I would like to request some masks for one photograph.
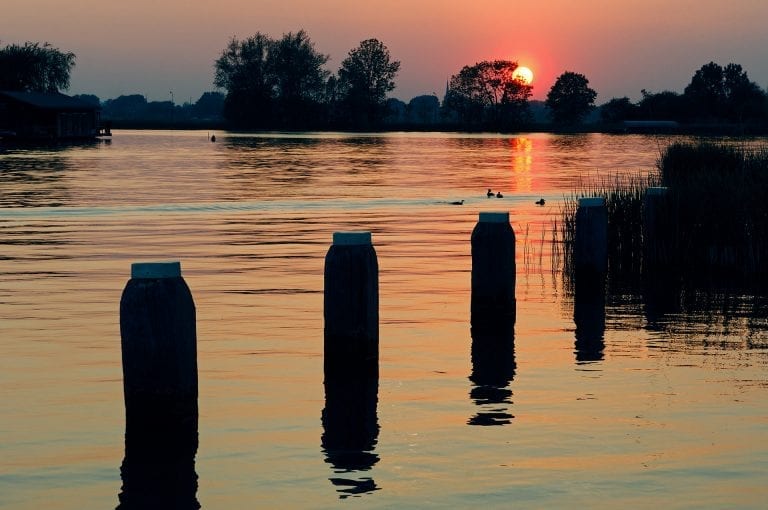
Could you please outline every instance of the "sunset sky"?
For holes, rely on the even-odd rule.
[[[698,68],[709,62],[742,64],[751,79],[764,88],[768,86],[768,0],[493,0],[213,0],[209,1],[169,0],[2,0],[0,44],[46,41],[78,56],[69,93],[95,93],[101,100],[138,92],[151,100],[169,100],[171,90],[177,103],[196,99],[206,90],[212,90],[213,63],[232,36],[244,39],[258,31],[274,37],[304,28],[320,51],[331,56],[327,67],[334,72],[348,52],[364,39],[376,37],[388,46],[393,58],[402,62],[393,96],[407,101],[415,95],[437,93],[442,100],[446,80],[463,66],[487,59],[511,59],[534,70],[534,99],[543,99],[558,75],[567,70],[585,74],[598,94],[598,103],[626,95],[637,101],[641,89],[682,91]]]

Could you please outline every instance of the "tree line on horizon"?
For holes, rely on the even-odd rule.
[[[768,94],[757,84],[749,79],[746,71],[738,64],[730,63],[723,67],[714,62],[709,62],[696,71],[689,83],[681,94],[672,91],[650,92],[645,89],[641,90],[642,98],[638,103],[633,103],[626,97],[612,99],[600,107],[601,117],[604,122],[618,122],[628,120],[669,120],[685,123],[716,123],[765,124],[768,120]]]
[[[330,56],[318,51],[306,32],[302,30],[295,33],[289,32],[277,40],[259,32],[241,41],[233,37],[214,64],[214,86],[226,90],[224,106],[224,118],[236,128],[285,129],[298,129],[332,127],[367,129],[376,127],[384,116],[387,93],[395,88],[395,79],[400,67],[400,62],[392,59],[387,46],[377,39],[366,39],[350,51],[335,74],[324,68]]]
[[[640,101],[632,102],[628,97],[614,98],[597,107],[594,102],[597,95],[585,75],[567,70],[557,78],[543,103],[530,100],[533,87],[513,75],[518,63],[510,60],[483,61],[465,66],[448,80],[442,103],[434,94],[414,97],[408,104],[386,95],[394,89],[401,62],[394,60],[385,44],[371,37],[350,50],[335,74],[325,68],[330,56],[319,52],[304,29],[275,39],[259,32],[241,41],[233,36],[214,63],[213,84],[222,91],[205,92],[197,101],[178,105],[171,101],[147,101],[143,95],[131,94],[103,101],[93,94],[75,96],[101,106],[103,118],[167,124],[188,122],[217,123],[236,129],[283,129],[287,130],[330,129],[372,130],[390,127],[431,126],[454,129],[508,131],[525,129],[543,120],[531,110],[544,108],[549,121],[556,126],[578,126],[589,116],[610,125],[633,120],[671,120],[686,124],[731,124],[765,126],[768,122],[768,93],[750,79],[741,65],[730,63],[723,67],[711,61],[697,70],[683,93],[668,91],[654,93],[643,89]],[[0,90],[55,92],[67,89],[76,55],[45,44],[28,42],[0,47]]]

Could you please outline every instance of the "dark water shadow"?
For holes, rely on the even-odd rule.
[[[195,470],[195,459],[198,447],[198,432],[197,415],[194,420],[177,426],[159,423],[154,426],[138,422],[127,422],[125,438],[125,455],[120,469],[122,481],[121,491],[118,496],[119,502],[117,510],[154,510],[167,509],[190,510],[202,508],[196,497],[198,485],[198,476]]]
[[[646,322],[646,329],[653,331],[663,331],[667,329],[669,321],[682,311],[682,288],[671,275],[656,274],[651,277],[645,277],[642,283],[643,311]]]
[[[340,499],[356,496],[358,497],[381,489],[370,476],[361,476],[366,472],[370,471],[379,460],[379,456],[375,452],[380,427],[378,423],[377,409],[378,395],[378,378],[361,376],[346,379],[342,381],[325,381],[325,407],[322,412],[323,433],[321,437],[321,445],[327,461],[337,476],[329,477],[330,482],[336,487]]]
[[[469,378],[474,385],[470,391],[470,397],[479,408],[478,412],[468,420],[467,425],[486,426],[497,426],[511,424],[514,417],[510,412],[513,394],[510,385],[514,378],[516,370],[514,343],[514,320],[509,320],[495,324],[491,327],[473,327],[471,332],[472,340],[471,356],[472,362],[472,372]]]

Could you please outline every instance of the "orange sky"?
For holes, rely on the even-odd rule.
[[[625,95],[638,100],[641,89],[682,91],[697,68],[710,61],[740,63],[759,86],[768,87],[767,31],[768,1],[762,0],[521,0],[365,0],[215,0],[204,2],[181,0],[132,0],[124,2],[97,0],[3,0],[0,42],[47,41],[60,48],[77,54],[77,65],[73,72],[71,93],[94,93],[105,99],[132,93],[145,94],[149,100],[168,100],[172,91],[177,102],[197,99],[202,92],[212,89],[213,63],[231,36],[243,38],[259,31],[278,38],[284,32],[306,29],[319,51],[332,55],[328,67],[334,72],[349,50],[365,38],[375,37],[383,41],[402,64],[393,95],[407,101],[415,95],[435,92],[442,98],[446,80],[463,66],[487,59],[511,59],[529,67],[535,72],[534,98],[543,99],[557,76],[566,70],[584,73],[598,93],[598,103]]]

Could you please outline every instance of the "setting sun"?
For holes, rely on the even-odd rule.
[[[533,73],[530,68],[522,66],[516,68],[512,75],[513,79],[521,81],[524,85],[530,85],[533,80]]]

